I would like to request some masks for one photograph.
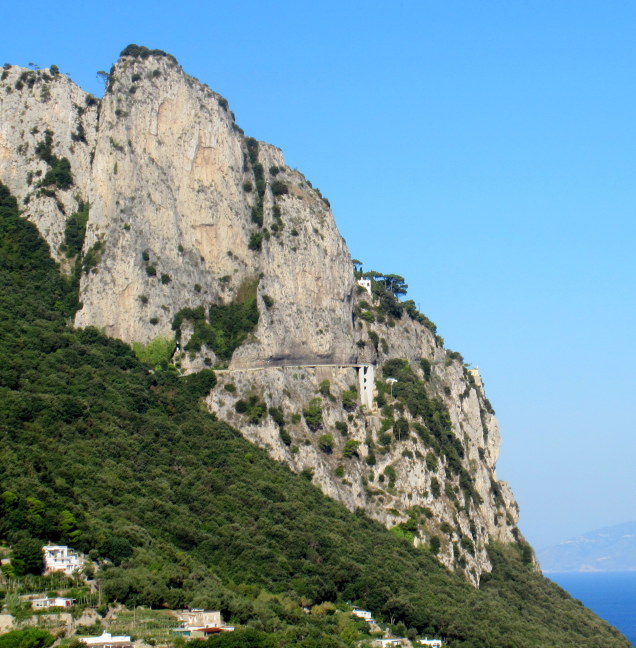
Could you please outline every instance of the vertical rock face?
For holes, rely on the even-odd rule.
[[[0,177],[13,194],[20,197],[24,215],[36,224],[50,246],[53,257],[60,261],[60,246],[63,241],[66,216],[74,212],[78,206],[78,201],[87,199],[90,176],[90,159],[95,144],[98,100],[80,89],[65,76],[48,70],[32,70],[5,65],[0,74]],[[56,158],[69,160],[73,183],[68,186],[58,186],[45,180],[52,165],[42,157],[47,157],[42,148],[46,141],[47,130],[51,137],[50,154]]]
[[[286,168],[280,150],[253,142],[251,152],[224,99],[185,74],[170,57],[155,57],[145,60],[124,56],[115,67],[101,109],[89,194],[91,209],[86,246],[100,242],[104,249],[96,272],[85,275],[80,289],[84,307],[78,314],[76,324],[103,326],[108,334],[128,340],[146,342],[158,335],[172,335],[171,322],[178,309],[231,301],[244,281],[260,277],[259,300],[264,293],[273,301],[250,343],[237,351],[235,361],[249,362],[273,356],[345,353],[342,341],[351,337],[350,305],[346,299],[352,288],[350,257],[327,206],[308,186],[301,175]],[[264,186],[259,197],[253,168],[261,164]],[[253,221],[250,213],[261,201],[262,225]],[[272,182],[284,183],[287,193],[274,198]],[[250,249],[250,240],[262,236],[259,249]],[[276,233],[270,229],[276,222],[284,224]],[[274,219],[274,206],[281,214]],[[268,169],[279,170],[274,177]]]
[[[271,456],[312,479],[324,492],[352,509],[359,507],[415,544],[430,547],[448,567],[462,569],[474,584],[490,566],[486,549],[489,541],[518,542],[517,506],[507,485],[496,480],[495,465],[499,450],[499,430],[477,373],[466,370],[460,357],[445,351],[431,324],[411,308],[391,313],[356,284],[349,253],[326,202],[301,174],[286,167],[280,150],[242,135],[224,98],[185,74],[169,54],[128,47],[112,70],[104,99],[98,102],[60,74],[5,66],[0,84],[0,178],[22,202],[25,216],[36,224],[65,269],[81,262],[80,307],[74,325],[101,327],[108,335],[144,345],[159,337],[174,339],[173,322],[178,313],[198,311],[205,324],[210,326],[209,306],[236,304],[250,291],[257,301],[258,323],[242,337],[240,346],[224,358],[209,339],[172,358],[184,373],[229,360],[207,402],[211,410],[236,425],[247,438],[268,450]],[[65,232],[71,213],[91,204],[82,252],[76,260],[68,251]],[[356,389],[362,364],[377,366],[377,400],[363,405]],[[186,318],[180,328],[184,347],[197,327]],[[398,374],[395,398],[388,380]]]

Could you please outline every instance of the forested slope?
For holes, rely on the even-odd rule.
[[[62,541],[115,563],[100,574],[104,592],[112,601],[170,607],[189,605],[220,607],[226,619],[269,633],[276,645],[351,645],[357,634],[333,623],[330,616],[304,615],[300,604],[350,600],[368,607],[378,616],[427,634],[440,633],[456,646],[629,646],[624,638],[556,586],[529,569],[516,545],[489,548],[494,569],[478,590],[440,566],[426,550],[417,549],[369,519],[325,497],[303,477],[292,474],[198,404],[216,379],[209,370],[182,379],[167,368],[151,374],[126,344],[107,338],[94,329],[73,330],[67,324],[75,305],[75,283],[61,277],[35,227],[19,217],[15,201],[0,184],[0,428],[2,447],[0,462],[1,500],[0,536],[11,543],[25,536],[47,541]]]

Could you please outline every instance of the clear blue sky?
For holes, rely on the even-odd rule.
[[[33,1],[3,10],[3,59],[14,64],[56,64],[86,90],[101,94],[95,71],[109,68],[123,47],[132,42],[172,52],[187,71],[227,97],[245,133],[281,146],[290,165],[298,167],[330,200],[338,223],[353,254],[369,268],[406,276],[411,296],[437,325],[447,344],[480,368],[502,428],[503,444],[498,474],[510,482],[521,504],[521,529],[537,548],[598,527],[636,519],[635,310],[636,171],[636,3],[631,0],[456,0],[399,2],[267,1],[218,2],[114,1],[103,3]]]

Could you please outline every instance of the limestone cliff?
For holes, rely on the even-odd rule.
[[[112,68],[104,98],[97,101],[55,70],[33,71],[5,65],[0,86],[0,178],[22,202],[25,216],[35,223],[66,270],[81,269],[80,302],[74,325],[101,327],[108,335],[144,345],[159,338],[180,340],[171,361],[184,373],[208,366],[221,367],[218,384],[207,399],[209,407],[276,459],[312,479],[323,491],[352,509],[360,507],[408,540],[435,551],[447,566],[462,569],[474,584],[490,566],[485,546],[492,540],[517,542],[517,507],[509,488],[495,477],[500,432],[477,372],[468,370],[459,355],[447,352],[428,319],[398,301],[381,279],[372,279],[368,290],[358,285],[348,249],[337,229],[328,203],[300,173],[286,166],[280,149],[244,136],[225,99],[183,72],[172,56],[131,45]],[[256,314],[243,330],[222,331],[214,318],[224,312],[235,330],[239,305],[252,300]],[[68,243],[72,212],[85,212],[90,206],[81,253]]]

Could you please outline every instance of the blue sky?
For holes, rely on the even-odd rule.
[[[191,2],[139,1],[99,3],[35,1],[3,11],[2,57],[13,64],[57,65],[87,91],[102,93],[96,71],[109,68],[125,45],[132,42],[172,52],[186,70],[225,96],[247,134],[282,147],[289,165],[299,168],[330,200],[339,226],[353,254],[370,269],[406,276],[410,296],[434,322],[448,345],[480,368],[501,425],[503,441],[498,476],[510,482],[521,504],[521,529],[537,548],[595,528],[636,519],[635,485],[636,427],[634,388],[635,343],[636,139],[636,3],[630,0],[489,0],[362,2]]]

